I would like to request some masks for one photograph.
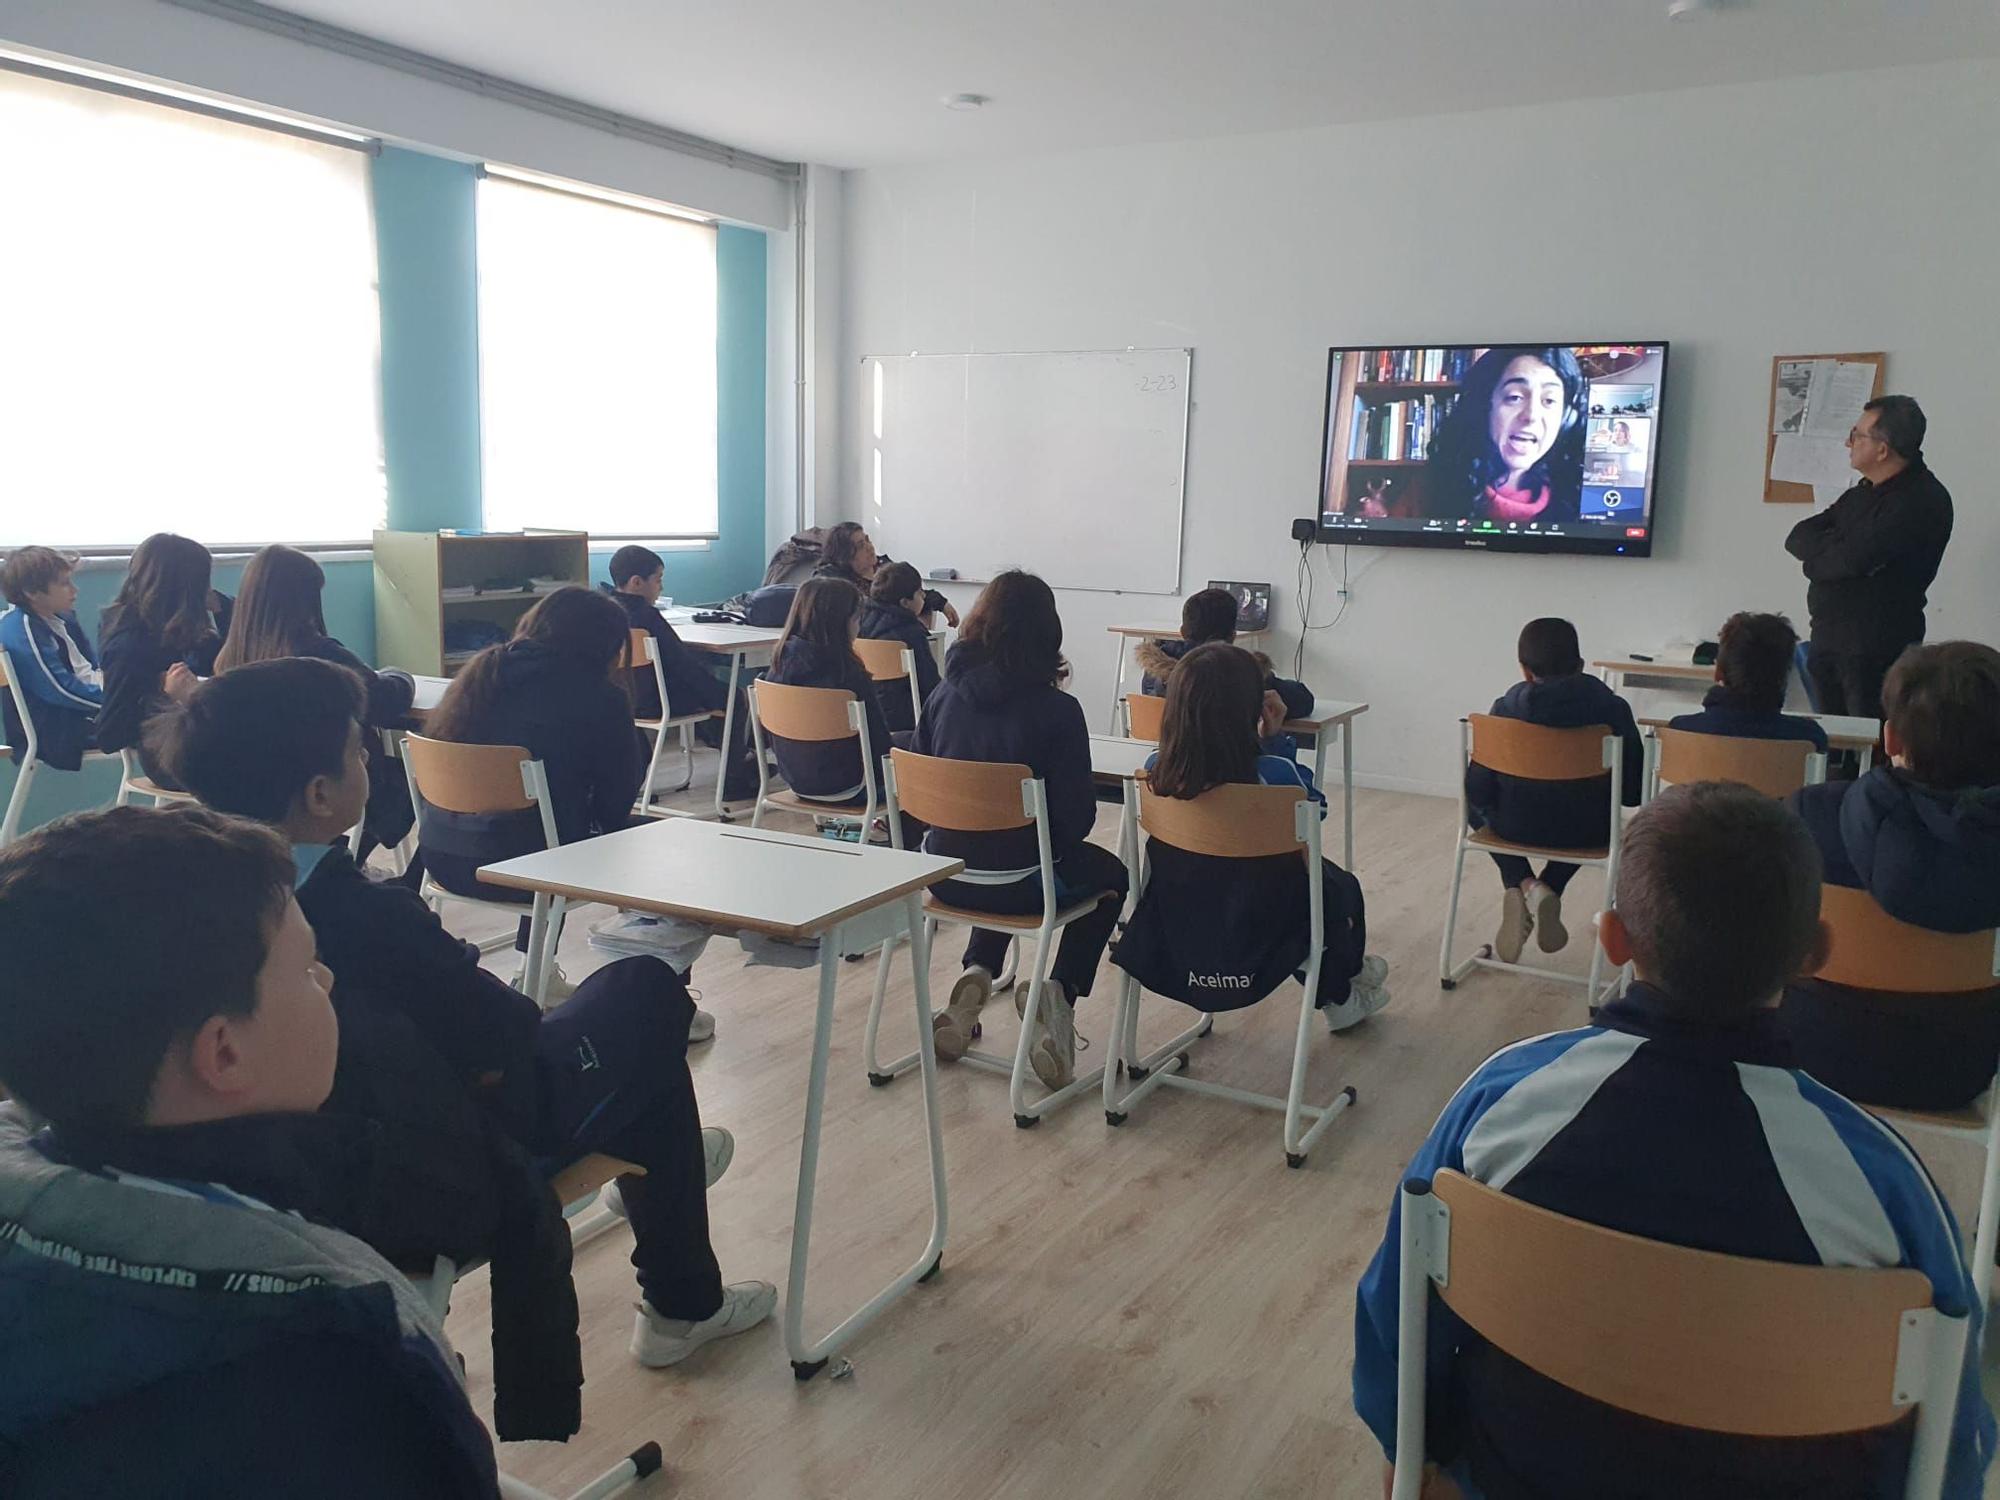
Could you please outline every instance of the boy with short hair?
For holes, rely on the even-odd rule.
[[[1644,752],[1631,707],[1601,680],[1585,672],[1575,625],[1563,618],[1545,617],[1529,621],[1520,632],[1516,650],[1522,679],[1491,706],[1491,715],[1563,730],[1602,725],[1624,740],[1621,799],[1627,807],[1641,802]],[[1605,775],[1567,781],[1540,781],[1500,774],[1474,761],[1466,770],[1465,787],[1473,824],[1512,842],[1550,848],[1599,848],[1609,840],[1607,782]],[[1538,876],[1525,856],[1493,854],[1505,891],[1494,953],[1505,963],[1517,962],[1531,931],[1543,953],[1559,952],[1569,940],[1561,915],[1561,894],[1580,866],[1551,858]]]
[[[292,863],[281,840],[256,825],[192,807],[157,810],[128,807],[61,819],[0,851],[0,952],[7,954],[7,982],[0,986],[0,1075],[19,1102],[0,1105],[0,1357],[0,1489],[13,1496],[104,1493],[115,1484],[234,1494],[433,1496],[496,1495],[492,1446],[469,1407],[455,1357],[422,1297],[372,1249],[299,1204],[266,1198],[258,1172],[208,1171],[220,1163],[286,1159],[331,1178],[365,1177],[382,1133],[318,1112],[335,1076],[339,1029],[311,932],[291,893]],[[190,1175],[158,1170],[159,1159],[203,1159]],[[250,1423],[220,1420],[230,1412],[255,1411]]]
[[[728,687],[705,667],[696,653],[683,643],[657,606],[664,588],[664,559],[650,548],[629,543],[613,553],[608,566],[609,583],[603,586],[625,612],[632,628],[646,631],[656,643],[672,716],[724,711],[728,701]],[[725,800],[742,800],[756,794],[758,784],[748,717],[747,697],[739,692],[734,742],[725,760]],[[658,687],[648,666],[643,661],[634,663],[634,715],[643,718],[662,718]],[[720,745],[720,721],[707,721],[694,727],[696,736],[708,745]]]
[[[724,1288],[709,1241],[705,1189],[725,1170],[734,1145],[726,1130],[703,1131],[685,1056],[695,1006],[680,976],[656,958],[629,958],[589,976],[572,999],[548,1012],[479,966],[477,949],[452,937],[420,898],[403,886],[373,880],[353,863],[339,839],[367,797],[360,685],[351,673],[330,663],[296,658],[251,664],[203,683],[183,705],[156,720],[154,744],[175,775],[207,805],[270,823],[289,839],[297,866],[297,897],[337,978],[336,1001],[357,992],[409,1017],[495,1122],[537,1158],[563,1163],[597,1151],[633,1161],[647,1172],[619,1180],[622,1209],[636,1231],[633,1258],[643,1293],[631,1345],[636,1359],[653,1366],[677,1363],[705,1343],[762,1323],[775,1305],[775,1288],[757,1280]]]
[[[1741,612],[1732,615],[1720,628],[1714,672],[1716,685],[1705,695],[1701,712],[1672,718],[1670,729],[1741,738],[1808,741],[1818,753],[1825,753],[1829,746],[1823,728],[1813,719],[1783,713],[1798,640],[1790,620],[1781,614]]]
[[[1215,641],[1232,644],[1236,641],[1239,606],[1236,597],[1227,590],[1208,587],[1188,596],[1183,605],[1180,640],[1144,640],[1135,654],[1142,671],[1141,693],[1152,696],[1165,696],[1166,680],[1179,660],[1197,646]],[[1254,650],[1251,654],[1263,671],[1266,694],[1275,694],[1283,707],[1285,720],[1310,715],[1315,702],[1313,691],[1301,682],[1278,677],[1268,656]],[[1266,745],[1274,753],[1283,753],[1275,747]]]
[[[1934,932],[1969,933],[2000,927],[2000,652],[1978,642],[1954,641],[1912,647],[1892,666],[1884,684],[1886,763],[1859,779],[1803,788],[1792,800],[1819,847],[1829,883],[1866,890],[1891,917]],[[1939,997],[1856,991],[1814,979],[1795,984],[1786,996],[1783,1018],[1803,1066],[1856,1099],[1925,1111],[1962,1108],[1988,1087],[2000,1062],[2000,988]]]
[[[1634,963],[1638,982],[1599,1009],[1593,1026],[1522,1041],[1493,1055],[1455,1094],[1404,1176],[1422,1181],[1447,1168],[1553,1212],[1660,1242],[1805,1266],[1912,1267],[1928,1276],[1940,1312],[1972,1318],[1944,1492],[1952,1500],[1977,1498],[1995,1431],[1978,1378],[1979,1318],[1952,1215],[1906,1145],[1889,1127],[1787,1063],[1774,1009],[1785,983],[1823,961],[1829,937],[1819,918],[1820,865],[1809,833],[1784,806],[1742,785],[1707,783],[1670,788],[1633,820],[1624,839],[1615,908],[1601,917],[1600,939],[1612,964]],[[1488,1345],[1437,1301],[1430,1312],[1428,1460],[1484,1495],[1672,1497],[1763,1494],[1901,1494],[1909,1424],[1859,1434],[1777,1440],[1695,1431],[1626,1415],[1557,1384]],[[1396,1407],[1400,1192],[1383,1243],[1357,1291],[1355,1408],[1393,1459]]]
[[[103,701],[103,678],[96,650],[75,612],[77,590],[73,580],[75,558],[44,546],[16,548],[0,565],[0,593],[11,607],[0,613],[0,648],[5,650],[9,673],[21,682],[37,737],[39,760],[57,769],[79,770],[85,751],[93,747],[95,720]],[[25,738],[11,691],[0,691],[0,710],[9,746],[23,747]]]

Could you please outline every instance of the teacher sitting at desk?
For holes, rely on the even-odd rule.
[[[1804,564],[1811,626],[1809,669],[1819,712],[1880,718],[1885,673],[1906,648],[1924,640],[1927,589],[1935,577],[1952,530],[1953,510],[1949,493],[1923,462],[1922,448],[1928,422],[1916,400],[1905,395],[1886,395],[1868,402],[1847,439],[1849,462],[1861,478],[1822,513],[1798,523],[1787,538],[1786,550]]]

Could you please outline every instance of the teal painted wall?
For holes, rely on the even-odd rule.
[[[480,450],[475,231],[475,167],[405,149],[383,148],[372,166],[382,325],[381,381],[383,441],[391,528],[418,530],[479,525]],[[718,600],[758,584],[764,567],[766,298],[766,244],[761,231],[724,226],[718,230],[718,440],[719,538],[704,549],[666,553],[666,591],[685,604]],[[366,561],[328,562],[324,609],[329,632],[372,662],[374,643],[372,566]],[[38,774],[23,827],[110,800],[117,786],[115,769],[96,765],[79,774]],[[100,612],[122,585],[123,571],[90,569],[79,573],[79,615],[96,638]],[[217,568],[216,587],[234,593],[241,565]],[[0,760],[0,807],[12,790],[13,767]],[[602,581],[609,548],[592,552],[593,571]]]

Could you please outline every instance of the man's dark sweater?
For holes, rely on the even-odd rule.
[[[1823,513],[1799,522],[1787,537],[1787,551],[1802,562],[1809,583],[1808,604],[1814,650],[1891,658],[1904,647],[1924,639],[1927,590],[1937,573],[1953,527],[1953,505],[1948,491],[1920,460],[1879,485],[1864,480],[1849,489]]]

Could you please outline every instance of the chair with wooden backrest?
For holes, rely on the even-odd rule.
[[[1397,1437],[1392,1500],[1417,1500],[1424,1479],[1427,1332],[1431,1293],[1487,1342],[1545,1377],[1594,1400],[1659,1422],[1745,1437],[1802,1438],[1860,1432],[1895,1424],[1917,1409],[1905,1497],[1937,1497],[1941,1490],[1970,1320],[1936,1312],[1929,1280],[1920,1271],[1796,1265],[1707,1252],[1648,1240],[1553,1213],[1446,1170],[1430,1182],[1406,1181],[1401,1198]]]
[[[31,718],[25,688],[11,669],[10,657],[6,651],[0,649],[0,685],[4,685],[12,698],[23,731],[21,744],[1,747],[11,752],[15,768],[15,779],[4,813],[0,815],[0,848],[18,836],[35,773],[41,768],[38,735]],[[83,755],[86,762],[109,758],[109,752],[86,750]]]
[[[868,772],[881,748],[870,745],[865,705],[846,689],[792,686],[759,679],[752,683],[752,725],[759,776],[759,789],[751,827],[758,828],[766,808],[851,819],[856,815],[850,799],[862,795],[865,804],[859,815],[862,840],[872,826],[876,803],[876,777]],[[860,786],[824,799],[809,798],[790,790],[772,792],[765,733],[801,742],[826,742],[858,738],[864,775]]]
[[[876,683],[907,682],[912,708],[912,728],[921,719],[922,707],[917,680],[914,651],[896,640],[857,638],[854,643],[855,652]]]
[[[1123,973],[1104,1078],[1104,1106],[1108,1124],[1122,1125],[1133,1107],[1156,1088],[1170,1086],[1278,1111],[1284,1115],[1283,1142],[1288,1166],[1301,1167],[1316,1140],[1357,1098],[1352,1086],[1341,1089],[1327,1106],[1304,1104],[1304,1085],[1325,944],[1320,809],[1299,787],[1230,784],[1217,786],[1190,800],[1156,796],[1143,775],[1128,784],[1126,796],[1137,799],[1137,821],[1153,841],[1198,855],[1232,860],[1294,855],[1304,858],[1310,938],[1287,1094],[1268,1095],[1185,1076],[1188,1059],[1184,1044],[1207,1031],[1212,1018],[1143,1058],[1136,1054],[1136,1021],[1142,990],[1135,977]],[[1139,1082],[1121,1097],[1115,1084],[1122,1066],[1124,1073]],[[1149,860],[1137,894],[1142,900],[1151,868]]]
[[[1853,989],[1907,995],[1916,1006],[1928,995],[1966,995],[2000,986],[2000,931],[1942,934],[1905,923],[1887,914],[1866,890],[1828,884],[1822,887],[1822,917],[1833,933],[1830,955],[1814,978]],[[1996,1249],[2000,1249],[2000,1076],[1993,1087],[1964,1111],[1938,1114],[1868,1106],[1871,1111],[1901,1126],[1985,1142],[1986,1153],[1970,1268],[1979,1306],[1987,1306],[1994,1279]]]
[[[1482,713],[1461,719],[1462,765],[1480,764],[1501,775],[1546,782],[1577,781],[1608,776],[1609,841],[1605,846],[1579,849],[1552,848],[1513,843],[1484,828],[1472,829],[1463,774],[1460,778],[1459,815],[1447,917],[1440,957],[1441,988],[1450,990],[1476,966],[1529,974],[1567,984],[1582,984],[1591,1007],[1601,999],[1602,950],[1593,937],[1590,967],[1586,978],[1552,969],[1500,962],[1486,946],[1454,967],[1453,956],[1455,930],[1467,854],[1477,852],[1556,860],[1605,870],[1607,906],[1615,889],[1622,828],[1623,740],[1605,725],[1561,730]]]
[[[662,759],[668,731],[677,729],[684,763],[684,778],[675,791],[684,791],[691,785],[693,770],[693,725],[723,715],[713,710],[675,716],[669,699],[657,639],[644,629],[631,629],[624,667],[634,673],[651,673],[662,714],[656,718],[634,717],[635,727],[651,737],[652,751],[634,810],[641,815],[654,814],[654,779]]]
[[[1097,908],[1102,892],[1064,908],[1057,904],[1045,786],[1026,765],[946,759],[894,748],[885,767],[885,790],[892,843],[902,848],[901,812],[934,828],[959,833],[991,833],[1035,827],[1039,864],[1025,879],[1039,879],[1043,910],[1030,916],[996,914],[948,904],[928,894],[923,905],[929,932],[946,923],[1038,938],[1033,976],[1024,995],[1016,988],[1017,1007],[1024,1016],[1013,1058],[971,1048],[962,1061],[1010,1075],[1009,1097],[1017,1126],[1026,1129],[1100,1081],[1102,1066],[1037,1100],[1028,1101],[1029,1057],[1056,940],[1063,928]],[[916,1052],[885,1066],[877,1061],[877,1036],[894,944],[884,944],[866,1031],[864,1057],[870,1083],[882,1085],[918,1064]],[[972,885],[1014,884],[1015,880],[969,869],[954,879]]]
[[[1129,694],[1126,699],[1126,713],[1128,734],[1130,738],[1157,743],[1161,736],[1165,701],[1164,697],[1142,694]]]
[[[426,805],[451,814],[494,815],[538,810],[544,848],[555,849],[560,843],[544,764],[520,746],[470,744],[437,740],[412,733],[404,736],[402,751],[418,825],[417,842],[421,853],[423,812]],[[548,922],[531,924],[531,931],[549,936],[523,956],[516,986],[542,1004],[566,908],[566,898],[537,893],[532,906],[536,916],[546,907]],[[419,893],[439,914],[448,900],[520,916],[522,904],[450,891],[438,884],[426,870]],[[508,946],[513,940],[511,936],[491,946]]]
[[[1808,742],[1730,737],[1662,727],[1649,732],[1647,744],[1648,763],[1644,780],[1647,801],[1652,801],[1661,786],[1713,781],[1740,783],[1775,799],[1785,799],[1805,786],[1825,781],[1826,755],[1814,751]]]

